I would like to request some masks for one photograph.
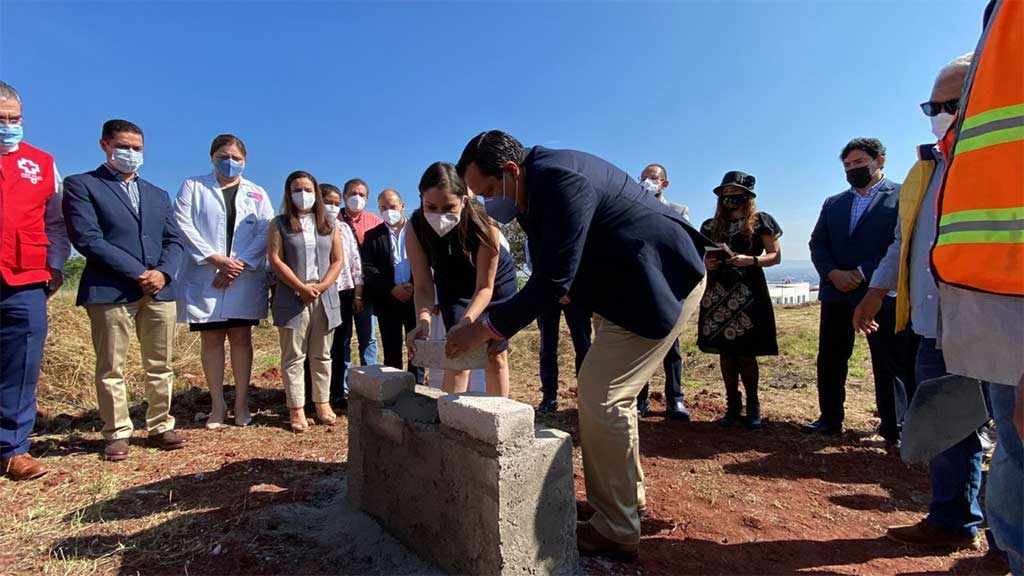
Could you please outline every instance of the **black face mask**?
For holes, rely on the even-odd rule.
[[[872,177],[870,166],[863,166],[851,169],[846,172],[846,178],[849,184],[855,188],[862,189],[870,184]]]
[[[749,198],[746,196],[723,196],[721,199],[722,206],[728,209],[733,210],[739,209],[747,205]]]

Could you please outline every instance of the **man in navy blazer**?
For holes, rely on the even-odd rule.
[[[884,177],[885,148],[879,140],[872,138],[855,138],[844,147],[840,156],[850,188],[826,200],[810,239],[811,259],[821,278],[819,297],[821,307],[817,376],[820,416],[816,421],[803,427],[803,432],[836,435],[842,431],[848,363],[854,347],[855,332],[852,322],[854,310],[867,291],[871,278],[893,240],[898,217],[899,184]],[[898,446],[900,429],[896,402],[897,389],[903,390],[905,335],[895,335],[895,298],[888,297],[877,320],[884,328],[868,336],[875,387],[876,402],[881,421],[879,432],[890,449]]]
[[[127,458],[133,427],[129,414],[128,392],[123,375],[133,322],[140,342],[148,407],[146,418],[149,445],[169,451],[183,447],[186,439],[174,431],[175,419],[169,414],[173,382],[171,363],[176,314],[173,286],[182,255],[182,245],[167,192],[142,179],[136,172],[143,162],[144,135],[137,125],[124,120],[110,120],[104,124],[100,144],[108,161],[92,172],[69,176],[64,181],[63,209],[70,239],[86,260],[76,303],[88,309],[96,357],[95,377],[100,414],[104,422],[102,433],[108,442],[103,455],[112,462]]]
[[[660,364],[683,327],[683,302],[704,276],[702,237],[682,216],[649,194],[623,171],[604,160],[582,152],[536,147],[526,150],[515,138],[501,131],[487,131],[472,139],[464,149],[457,169],[471,190],[484,197],[488,214],[503,225],[516,217],[527,235],[535,266],[523,290],[473,323],[448,333],[448,354],[454,356],[486,341],[507,339],[533,321],[543,311],[555,304],[573,302],[594,313],[595,337],[578,375],[579,423],[588,501],[579,506],[578,546],[582,554],[635,559],[640,537],[640,517],[646,506],[639,455],[636,396]]]

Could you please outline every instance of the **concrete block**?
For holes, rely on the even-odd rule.
[[[448,393],[438,388],[420,385],[416,385],[414,390],[416,394],[428,397],[436,401]]]
[[[438,400],[438,409],[440,421],[447,426],[464,433],[477,440],[495,446],[533,441],[534,433],[534,412],[532,406],[506,398],[471,394],[448,395]]]
[[[374,411],[367,420],[367,425],[371,427],[374,431],[396,444],[401,444],[403,441],[403,430],[405,426],[403,419],[394,411],[387,409],[382,409]]]
[[[451,370],[469,370],[485,368],[487,363],[487,346],[483,345],[456,358],[448,358],[445,352],[446,340],[440,339],[416,340],[416,354],[412,359],[413,364],[418,367]]]
[[[356,394],[370,400],[378,402],[390,402],[403,391],[413,391],[416,385],[414,376],[407,371],[383,366],[370,366],[350,369],[349,375],[349,385],[350,393]]]

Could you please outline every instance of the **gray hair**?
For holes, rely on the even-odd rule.
[[[17,91],[10,85],[5,82],[0,81],[0,100],[7,100],[12,98],[21,104],[21,100],[20,96]]]
[[[943,78],[955,74],[962,74],[966,75],[972,63],[974,53],[970,52],[956,58],[941,69],[938,75],[938,78]]]

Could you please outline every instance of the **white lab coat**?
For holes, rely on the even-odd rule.
[[[211,255],[227,255],[226,207],[223,194],[215,175],[211,174],[187,179],[180,188],[175,203],[175,216],[184,240],[185,256],[178,279],[177,302],[178,321],[188,323],[218,322],[233,319],[259,320],[267,317],[268,301],[266,244],[268,229],[275,215],[270,198],[264,189],[245,178],[241,180],[235,200],[236,217],[230,257],[237,258],[245,262],[245,269],[227,289],[217,289],[212,286],[217,268],[206,260]]]

